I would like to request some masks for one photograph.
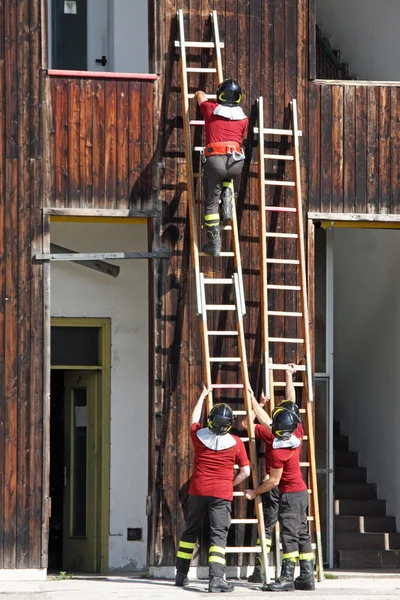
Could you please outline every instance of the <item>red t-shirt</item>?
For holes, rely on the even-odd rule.
[[[232,436],[237,444],[228,449],[216,451],[208,448],[201,442],[197,436],[197,431],[202,428],[199,423],[194,423],[191,427],[190,433],[194,449],[194,467],[188,494],[199,496],[211,496],[227,500],[233,500],[233,480],[235,476],[234,469],[236,463],[240,468],[250,464],[243,441],[238,436]]]
[[[264,427],[260,425],[255,425],[255,436],[265,442],[266,446],[266,463],[270,469],[283,469],[281,479],[278,488],[281,493],[286,492],[298,492],[308,489],[303,479],[300,467],[300,459],[301,443],[298,448],[294,449],[283,448],[279,449],[272,449],[272,443],[274,438],[273,434]],[[301,423],[293,434],[300,439],[302,439],[304,432]]]
[[[237,142],[238,144],[242,144],[242,142],[247,133],[248,119],[234,121],[218,115],[213,114],[214,109],[218,106],[217,102],[205,101],[200,104],[200,110],[205,122],[205,132],[206,144],[214,142]]]

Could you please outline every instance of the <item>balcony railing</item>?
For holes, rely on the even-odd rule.
[[[154,210],[152,198],[152,158],[154,150],[153,135],[153,89],[156,75],[133,75],[114,73],[98,73],[67,71],[48,71],[51,110],[50,121],[51,137],[49,157],[50,163],[50,203],[51,207],[74,208],[126,209],[140,213]]]

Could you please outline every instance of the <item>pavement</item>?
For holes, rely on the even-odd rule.
[[[207,597],[220,597],[220,594],[207,594],[207,580],[192,580],[187,588],[177,588],[172,581],[147,579],[146,576],[137,577],[124,575],[106,576],[75,576],[71,579],[58,579],[53,576],[42,582],[0,582],[0,600],[145,600],[161,599],[182,600],[203,600]],[[298,591],[284,593],[284,600],[299,600],[308,597],[313,600],[379,600],[400,600],[400,573],[364,572],[345,573],[347,572],[328,572],[325,580],[316,584],[316,590],[311,592]],[[249,600],[253,598],[265,598],[272,595],[262,591],[259,585],[250,584],[245,580],[231,580],[235,585],[235,589],[232,593],[221,596],[241,600]]]

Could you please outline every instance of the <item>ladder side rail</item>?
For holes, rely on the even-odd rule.
[[[190,121],[189,106],[186,53],[183,10],[179,8],[178,15],[180,44],[181,87],[182,91],[184,142],[186,161],[187,195],[189,222],[191,236],[191,252],[195,276],[196,300],[196,308],[197,314],[201,314],[201,303],[200,296],[201,294],[199,276],[200,272],[198,243],[197,238],[197,222],[195,208],[194,183],[192,157],[192,147],[190,131]]]
[[[255,436],[254,422],[252,417],[253,413],[250,394],[249,390],[250,386],[245,344],[245,339],[241,306],[240,293],[238,275],[234,273],[234,281],[236,309],[236,322],[238,334],[239,352],[241,359],[241,371],[242,381],[244,385],[243,394],[247,420],[247,427],[249,442],[250,465],[251,469],[253,488],[257,488],[259,484],[258,470],[257,465],[257,452]],[[258,523],[258,533],[264,565],[266,565],[265,572],[266,583],[269,583],[268,562],[268,555],[266,549],[266,542],[264,518],[263,504],[261,495],[257,495],[255,499],[255,510]]]
[[[217,15],[217,11],[213,10],[210,14],[211,19],[213,28],[213,37],[215,48],[215,53],[217,73],[217,81],[219,85],[223,80],[222,59],[221,50],[221,46],[219,30]]]
[[[211,374],[210,349],[209,345],[208,324],[207,320],[206,297],[204,274],[201,272],[199,276],[200,280],[200,288],[202,309],[200,326],[201,334],[202,351],[203,361],[203,369],[204,381],[207,389],[211,389],[212,385]],[[208,415],[213,406],[213,393],[211,392],[207,395],[206,404],[207,413]]]
[[[298,126],[297,111],[297,102],[294,98],[291,103],[293,134],[293,148],[295,179],[295,187],[297,231],[298,236],[297,240],[299,265],[300,270],[301,304],[303,316],[302,322],[303,336],[305,345],[307,380],[307,401],[313,402],[313,385],[311,369],[312,365],[311,360],[311,347],[309,329],[308,297],[307,292],[307,281],[305,259],[305,252],[302,199],[301,188],[301,181]]]
[[[275,576],[278,577],[280,572],[281,566],[280,536],[280,530],[279,519],[275,525],[274,531],[275,535]],[[272,419],[272,413],[275,407],[275,402],[274,379],[274,374],[273,369],[269,369],[269,378],[271,394],[269,405],[270,412],[270,416]],[[273,359],[269,357],[268,362],[272,365]]]
[[[258,143],[258,170],[260,227],[259,231],[260,239],[260,249],[261,303],[262,342],[262,352],[264,371],[264,387],[267,398],[271,399],[271,391],[269,371],[269,342],[268,319],[268,295],[267,280],[268,276],[267,265],[266,215],[265,202],[265,163],[264,154],[265,150],[264,123],[264,108],[263,97],[259,97],[258,102],[258,134],[259,138]]]
[[[318,493],[317,474],[315,454],[314,421],[314,402],[307,402],[306,407],[306,414],[308,445],[309,480],[311,491],[309,501],[311,504],[313,519],[313,527],[315,535],[316,549],[316,561],[317,578],[321,582],[324,578],[322,541],[321,537],[320,518]],[[307,373],[303,371],[302,375],[305,392],[307,385]]]

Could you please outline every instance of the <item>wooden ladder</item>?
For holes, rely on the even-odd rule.
[[[302,388],[304,405],[299,411],[305,415],[306,427],[304,441],[307,445],[308,460],[299,464],[308,470],[309,512],[310,533],[315,535],[315,543],[317,575],[319,581],[323,580],[323,565],[315,452],[313,405],[313,386],[308,307],[300,165],[299,140],[303,133],[298,128],[297,104],[295,98],[289,105],[290,125],[288,129],[265,128],[263,98],[258,99],[258,127],[253,128],[258,137],[258,175],[259,185],[261,301],[262,329],[262,352],[265,390],[270,402],[270,411],[274,408],[276,388],[285,386],[284,382],[276,380],[273,373],[286,370],[288,364],[276,364],[270,358],[271,344],[283,345],[281,355],[285,356],[285,348],[293,350],[292,355],[299,357],[297,370],[302,372],[302,382],[293,383],[297,387]],[[283,319],[291,323],[290,330],[302,333],[287,338],[281,331],[277,336],[270,336],[269,327],[275,329]],[[284,188],[294,190],[294,202],[283,206]],[[276,528],[276,565],[280,564],[279,523]],[[285,178],[288,163],[293,165],[293,177]],[[273,153],[277,142],[281,142],[283,150],[280,154]],[[266,163],[270,174],[276,168],[276,176],[266,178]],[[283,310],[272,310],[276,301]],[[266,146],[272,146],[273,150],[266,151]],[[266,200],[267,190],[271,192],[268,196],[268,204]],[[279,189],[282,194],[274,194]]]
[[[192,151],[202,152],[204,147],[193,147],[191,132],[191,127],[204,126],[204,120],[191,120],[189,101],[194,98],[194,94],[189,92],[189,75],[195,73],[210,73],[215,78],[218,85],[223,79],[221,51],[225,44],[220,40],[216,10],[211,13],[212,41],[185,41],[184,15],[181,8],[177,13],[179,28],[179,40],[174,42],[180,53],[181,82],[184,140],[186,162],[187,196],[191,246],[191,255],[195,280],[197,313],[200,319],[204,382],[208,389],[217,390],[241,389],[243,393],[244,410],[233,410],[235,416],[246,416],[249,438],[242,438],[248,445],[253,487],[259,486],[257,463],[257,455],[253,421],[251,417],[252,411],[243,319],[246,310],[245,304],[237,220],[235,202],[232,200],[232,226],[221,226],[222,248],[224,244],[223,232],[230,231],[232,235],[231,249],[221,251],[220,257],[233,257],[233,276],[225,278],[206,277],[201,269],[200,260],[212,260],[200,251],[198,241],[200,237],[196,215],[196,200],[194,180],[200,173],[193,174]],[[267,565],[268,556],[266,552],[266,544],[262,501],[259,495],[255,501],[256,519],[232,519],[232,524],[257,524],[261,546],[226,547],[226,553],[262,553],[263,562]],[[222,384],[212,380],[211,364],[226,364],[235,363],[240,365],[241,383],[231,384]],[[237,330],[208,330],[208,316],[214,311],[232,311]],[[209,341],[217,337],[229,339],[235,336],[238,341],[237,346],[238,352],[237,356],[211,356],[212,346]],[[187,49],[201,51],[206,50],[213,53],[214,67],[187,67]],[[221,285],[224,292],[229,285],[233,290],[234,304],[213,304],[209,302],[207,290]],[[213,407],[213,393],[209,393],[207,400],[207,412]],[[215,94],[206,94],[208,99],[215,99]],[[244,492],[234,492],[234,496],[243,496]],[[266,568],[266,583],[268,583],[268,568]],[[206,204],[201,200],[203,211]]]

